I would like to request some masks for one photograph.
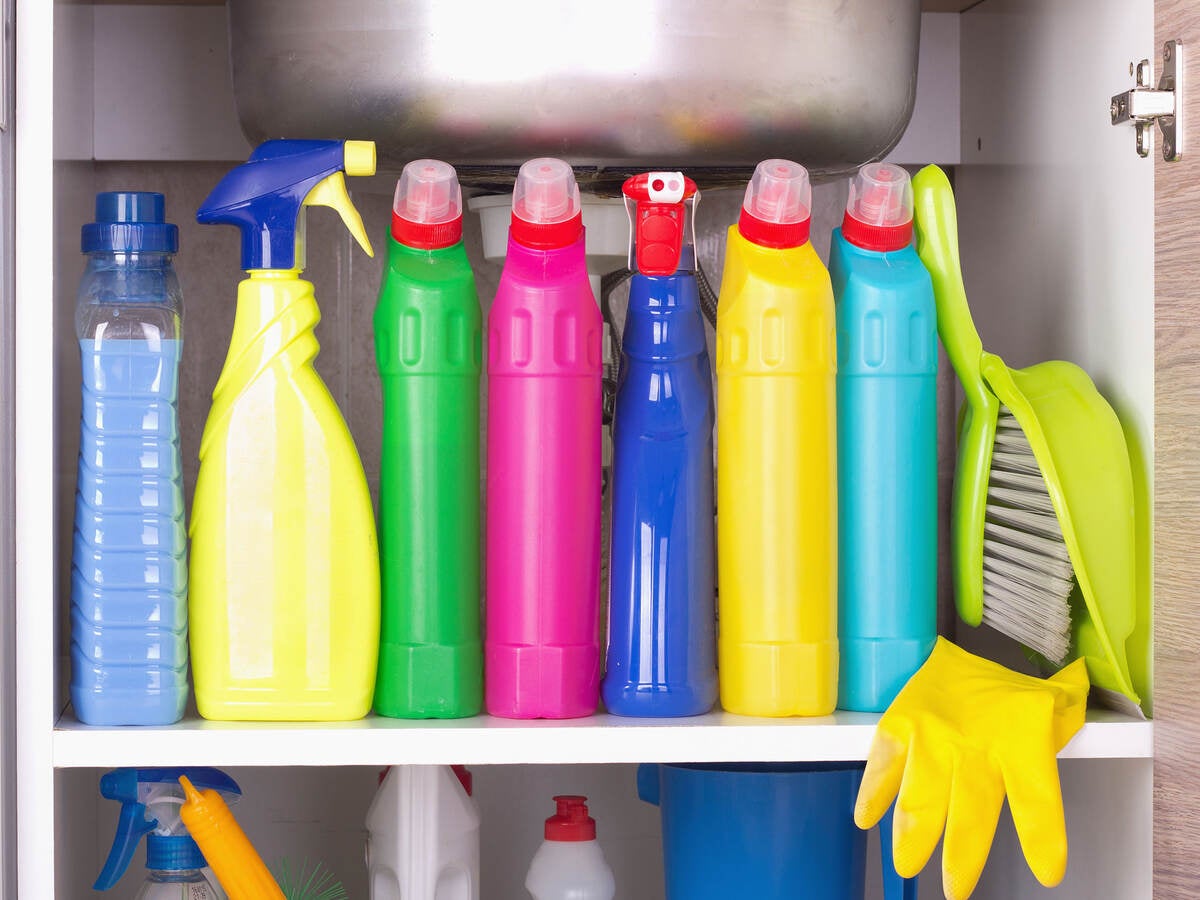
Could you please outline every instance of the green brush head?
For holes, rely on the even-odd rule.
[[[330,870],[318,861],[310,867],[308,861],[304,860],[298,868],[294,868],[288,860],[283,859],[273,873],[280,888],[287,900],[349,900],[349,896],[341,882],[336,879]]]

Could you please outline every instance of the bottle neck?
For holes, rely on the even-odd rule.
[[[154,883],[177,883],[181,884],[206,883],[207,879],[202,870],[198,869],[190,869],[186,870],[148,870],[146,881]]]
[[[510,233],[505,264],[505,271],[533,281],[548,281],[559,275],[567,276],[578,270],[586,274],[585,234],[582,230],[572,243],[563,246],[541,249],[526,245]]]
[[[128,268],[149,269],[165,269],[172,266],[173,254],[157,251],[96,251],[87,254],[89,267],[103,269],[124,269]]]
[[[249,280],[260,282],[292,281],[301,280],[302,269],[298,268],[291,269],[253,269],[245,271]]]

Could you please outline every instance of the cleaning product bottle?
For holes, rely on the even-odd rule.
[[[225,900],[225,894],[205,871],[208,863],[183,821],[181,814],[185,796],[178,779],[183,776],[208,789],[231,798],[240,796],[240,788],[229,776],[217,769],[193,767],[189,768],[124,768],[107,772],[101,779],[101,795],[122,804],[117,831],[105,865],[94,885],[95,891],[107,891],[118,883],[129,865],[144,835],[147,841],[146,858],[147,876],[135,900]]]
[[[386,773],[368,811],[366,823],[369,832],[367,854],[370,900],[478,900],[480,895],[479,850],[480,815],[472,797],[471,775],[464,767],[405,765],[391,767]]]
[[[230,900],[286,900],[281,890],[254,847],[240,827],[219,791],[193,782],[185,772],[177,779],[186,799],[180,811],[182,821],[210,863],[213,871]]]
[[[693,181],[678,172],[654,172],[631,177],[622,186],[631,220],[630,269],[634,270],[625,321],[613,426],[613,462],[607,666],[601,693],[609,713],[638,716],[689,716],[710,710],[717,694],[714,592],[713,404],[711,371],[695,275],[694,216],[699,194]]]
[[[78,295],[76,326],[81,353],[83,384],[71,586],[71,698],[79,721],[94,725],[163,725],[181,719],[187,699],[187,565],[179,426],[177,410],[182,315],[181,292],[171,261],[178,248],[178,227],[166,223],[162,194],[114,191],[96,196],[96,221],[83,227],[81,244],[88,262]]]
[[[911,245],[914,194],[907,171],[894,165],[875,163],[863,167],[852,181],[843,226],[833,233],[829,266],[837,308],[838,373],[837,378],[839,522],[839,708],[882,713],[931,652],[937,635],[937,434],[936,411],[937,330],[931,278]]]
[[[836,707],[838,655],[837,630],[835,354],[834,307],[829,275],[808,240],[812,190],[806,169],[793,162],[777,159],[760,162],[748,186],[739,222],[729,229],[717,320],[718,446],[719,659],[721,703],[728,712],[761,716],[825,715]]]
[[[462,197],[455,170],[444,162],[426,159],[406,164],[396,188],[388,258],[374,318],[375,342],[383,395],[383,440],[380,479],[379,528],[383,602],[380,655],[374,706],[384,716],[449,718],[476,715],[481,709],[483,684],[480,627],[480,569],[479,382],[481,363],[481,313],[473,276],[462,241]]]
[[[332,206],[364,249],[372,252],[360,218],[347,195],[344,175],[371,175],[375,167],[374,144],[360,141],[268,141],[222,180],[198,211],[199,222],[236,224],[242,231],[242,266],[249,276],[241,282],[231,346],[215,389],[200,448],[200,466],[191,519],[191,645],[197,706],[206,719],[340,720],[363,717],[371,707],[379,642],[379,569],[372,503],[360,460],[342,414],[312,365],[319,348],[312,330],[320,319],[312,284],[299,278],[304,264],[305,206]]]
[[[526,877],[525,886],[535,900],[611,900],[615,895],[614,877],[596,837],[596,822],[589,814],[585,796],[562,795],[554,797],[558,812],[545,820],[544,840],[535,854]]]
[[[560,160],[544,158],[525,162],[517,176],[506,260],[488,322],[486,705],[491,714],[513,718],[566,718],[590,715],[596,708],[599,690],[599,544],[601,477],[601,316],[587,277],[580,196],[571,168]]]

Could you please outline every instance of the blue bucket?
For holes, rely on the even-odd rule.
[[[853,808],[865,766],[861,763],[806,763],[802,764],[676,765],[643,764],[637,773],[639,798],[660,807],[661,813],[667,900],[727,900],[732,897],[752,897],[756,900],[864,900],[867,835],[853,824]],[[916,879],[904,880],[895,873],[891,859],[891,812],[882,823],[881,846],[886,900],[916,900]]]

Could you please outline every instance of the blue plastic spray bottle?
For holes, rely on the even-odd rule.
[[[220,770],[204,767],[179,768],[117,769],[102,775],[100,786],[102,797],[122,803],[116,835],[104,867],[93,888],[98,891],[110,890],[119,882],[129,865],[143,836],[147,839],[146,865],[147,877],[135,900],[224,900],[225,895],[214,878],[204,871],[209,865],[183,824],[180,811],[186,799],[178,777],[185,776],[199,788],[216,790],[230,801],[242,794],[235,781]]]
[[[838,708],[882,712],[929,655],[936,639],[937,545],[936,315],[930,278],[911,244],[913,199],[909,175],[897,166],[875,163],[863,167],[852,181],[843,226],[833,232],[829,266],[836,303],[838,360],[837,385],[839,530],[839,637],[841,649]]]
[[[607,669],[601,693],[608,710],[617,715],[659,717],[698,715],[710,710],[716,698],[714,583],[713,405],[711,369],[694,270],[694,209],[699,196],[695,183],[678,172],[655,172],[632,177],[622,186],[631,223],[630,269],[634,269],[623,335],[620,370],[613,422],[613,464]]]

